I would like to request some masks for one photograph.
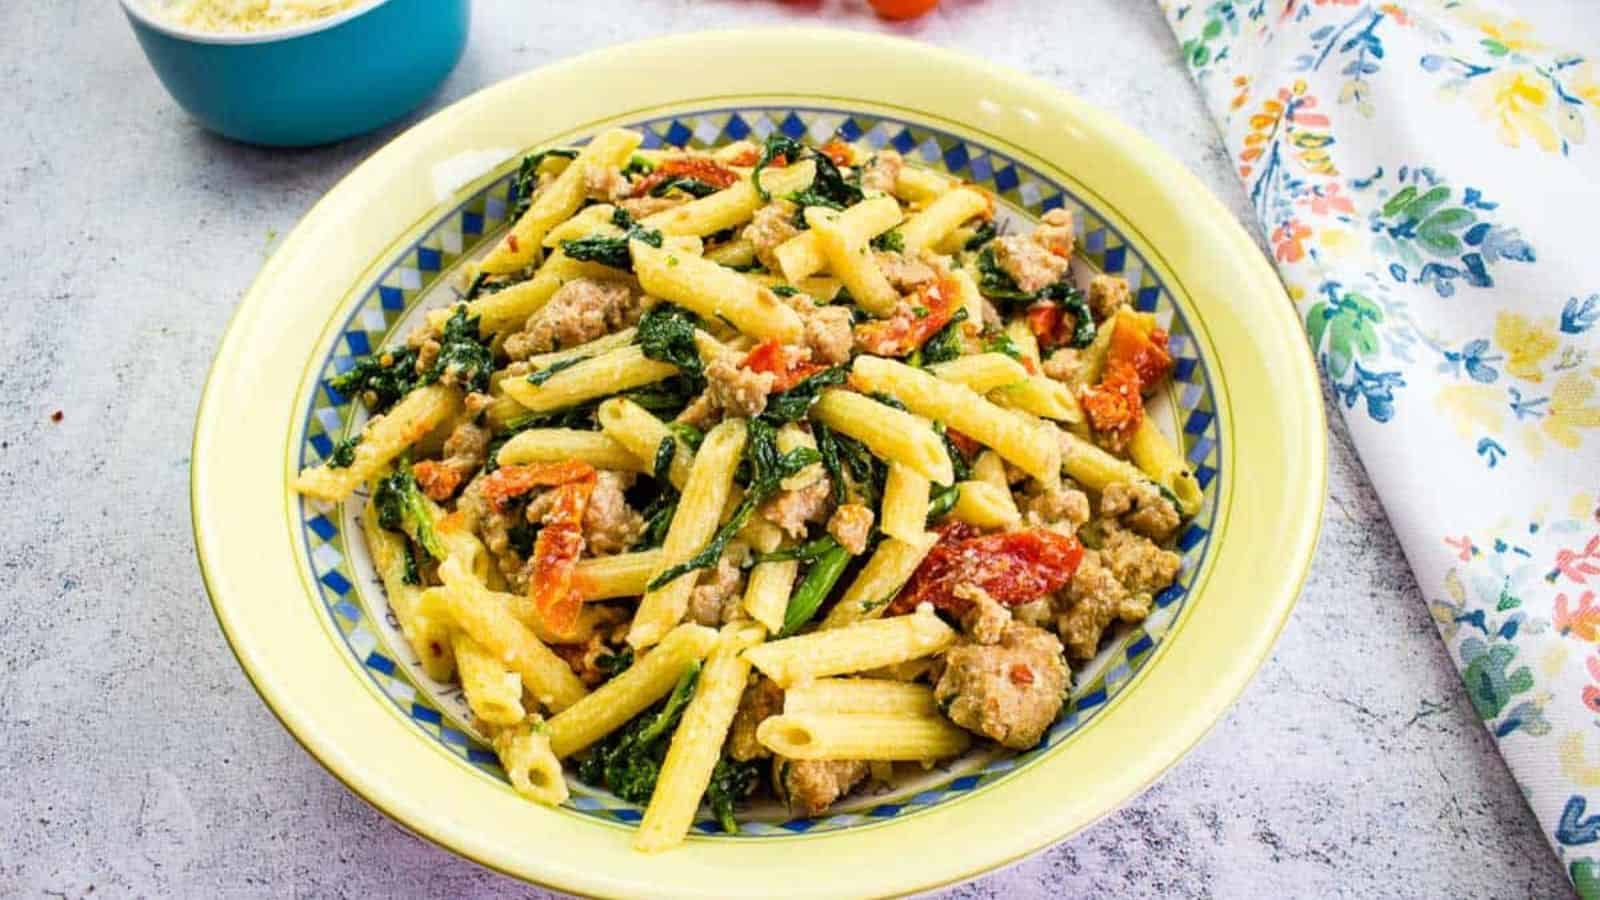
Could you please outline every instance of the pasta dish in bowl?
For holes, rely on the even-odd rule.
[[[454,195],[375,258],[316,342],[296,400],[286,498],[317,615],[355,676],[446,764],[480,776],[529,811],[553,806],[574,836],[624,826],[642,872],[797,839],[868,840],[870,825],[909,829],[968,808],[1111,732],[1154,660],[1201,625],[1193,609],[1225,557],[1212,540],[1234,506],[1231,417],[1214,335],[1185,306],[1193,300],[1116,206],[993,136],[855,100],[688,100],[539,141]],[[589,884],[540,871],[549,883],[606,893],[624,884]],[[902,876],[862,893],[916,887]],[[1270,641],[1269,622],[1239,628]]]

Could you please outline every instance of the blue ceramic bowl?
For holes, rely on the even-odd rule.
[[[293,28],[260,33],[214,33],[191,30],[164,21],[141,0],[122,0],[123,8],[150,63],[175,101],[205,127],[234,140],[270,146],[305,146],[327,143],[369,131],[401,117],[421,103],[456,65],[466,44],[471,0],[377,0],[333,16]]]

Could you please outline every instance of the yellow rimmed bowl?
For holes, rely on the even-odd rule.
[[[224,338],[202,399],[193,452],[192,508],[201,567],[222,627],[248,675],[285,726],[348,787],[409,828],[460,854],[513,876],[585,895],[878,897],[964,880],[1074,833],[1149,784],[1193,745],[1244,687],[1287,617],[1313,552],[1324,492],[1325,430],[1312,362],[1291,306],[1269,265],[1227,211],[1181,166],[1109,116],[1033,80],[912,42],[838,32],[790,30],[699,34],[616,47],[529,73],[478,93],[416,126],[364,163],[312,210],[263,269]],[[1019,755],[974,754],[809,820],[758,807],[732,836],[701,820],[681,849],[651,857],[629,849],[639,809],[581,784],[561,809],[535,807],[512,792],[490,753],[472,738],[458,695],[426,680],[393,630],[353,518],[360,506],[306,503],[287,487],[298,468],[321,460],[354,421],[353,405],[326,384],[358,355],[398,338],[423,310],[451,299],[456,266],[495,240],[515,199],[511,176],[522,152],[537,145],[578,142],[618,124],[643,130],[646,146],[702,146],[779,131],[820,142],[834,135],[901,153],[994,191],[1005,217],[1021,220],[1059,206],[1074,211],[1086,263],[1129,278],[1138,307],[1154,313],[1171,332],[1177,377],[1156,413],[1186,452],[1205,488],[1204,509],[1177,538],[1184,569],[1145,623],[1121,633],[1078,677],[1069,704],[1038,748]]]

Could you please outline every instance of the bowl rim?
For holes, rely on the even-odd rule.
[[[1239,278],[1228,293],[1251,297],[1260,319],[1234,321],[1209,285],[1208,315],[1227,318],[1229,334],[1251,333],[1270,357],[1258,361],[1284,365],[1275,388],[1282,397],[1264,412],[1283,416],[1271,448],[1287,452],[1299,484],[1286,483],[1275,498],[1250,501],[1254,512],[1288,509],[1291,518],[1255,526],[1272,530],[1279,564],[1263,574],[1248,628],[1228,633],[1234,622],[1193,621],[1157,651],[1170,658],[1164,667],[1152,659],[1140,677],[1183,687],[1183,703],[1162,696],[1155,685],[1124,691],[1124,705],[1171,715],[1162,740],[1138,739],[1132,709],[1117,718],[1115,728],[1103,723],[1096,745],[1120,740],[1117,767],[1106,766],[1103,783],[1075,783],[1074,791],[1041,791],[1032,796],[1018,786],[1039,784],[1046,768],[895,828],[866,828],[812,838],[808,849],[833,851],[815,874],[831,875],[833,891],[868,892],[878,896],[950,886],[1017,860],[1098,821],[1163,775],[1218,723],[1267,658],[1303,587],[1321,528],[1326,495],[1327,431],[1313,357],[1276,273],[1238,221],[1193,174],[1147,139],[1105,113],[1043,81],[976,58],[904,39],[826,29],[747,29],[714,31],[621,44],[551,64],[484,88],[401,134],[328,191],[267,262],[227,326],[200,396],[190,486],[195,543],[205,587],[231,649],[254,687],[298,741],[343,783],[402,826],[445,848],[510,876],[583,894],[624,894],[649,884],[664,896],[698,896],[715,882],[706,862],[729,859],[720,850],[641,857],[627,849],[627,841],[573,827],[565,819],[558,837],[574,836],[570,853],[544,857],[520,843],[513,852],[500,834],[480,831],[417,796],[418,783],[398,781],[351,755],[339,731],[362,723],[332,724],[322,713],[287,703],[309,674],[272,671],[261,655],[264,646],[242,626],[259,624],[265,613],[224,597],[242,578],[215,564],[220,556],[239,561],[217,533],[233,528],[209,495],[225,483],[211,471],[237,465],[206,451],[226,437],[228,420],[214,398],[223,384],[238,389],[241,375],[230,351],[244,334],[262,327],[261,302],[300,263],[290,262],[343,218],[335,198],[348,200],[384,182],[406,165],[415,166],[425,151],[460,145],[444,137],[485,109],[526,89],[525,82],[571,78],[598,66],[699,55],[745,57],[755,44],[792,54],[803,50],[854,58],[866,54],[909,65],[942,65],[986,81],[984,88],[1060,113],[1068,129],[1083,128],[1124,151],[1118,164],[1148,166],[1164,201],[1181,195],[1180,219],[1204,222],[1212,231],[1202,243],[1224,254],[1222,264]],[[943,855],[880,865],[864,855],[866,847],[929,838],[932,831],[946,825],[981,826],[984,822],[952,821],[978,809],[990,820],[1019,806],[1033,813],[993,828],[965,827],[960,832],[966,846]],[[777,885],[768,880],[769,890],[793,894],[825,895],[827,878]],[[597,871],[581,863],[585,854],[629,854],[630,864]],[[535,838],[551,823],[527,813],[518,840]],[[1209,659],[1198,627],[1232,641],[1220,657],[1214,644]],[[452,775],[449,782],[463,797],[500,804]],[[681,93],[667,104],[692,105],[701,94]],[[1196,692],[1187,689],[1196,673],[1212,679]],[[1050,774],[1070,776],[1057,753]],[[1033,154],[1061,172],[1060,158]],[[658,86],[641,88],[644,97],[671,90]],[[778,87],[767,92],[776,95],[810,96]],[[365,721],[365,710],[340,710]],[[869,93],[850,96],[868,107]],[[924,866],[905,876],[904,864]],[[393,749],[411,760],[411,747]]]
[[[143,25],[177,39],[200,44],[225,45],[245,45],[275,43],[309,35],[336,27],[385,5],[392,0],[368,0],[338,13],[288,28],[254,32],[212,32],[181,26],[163,19],[147,7],[150,0],[118,0],[126,13]]]

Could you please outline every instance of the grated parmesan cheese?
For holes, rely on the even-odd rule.
[[[221,32],[255,32],[282,29],[304,24],[339,13],[361,4],[365,0],[155,0],[152,4],[155,13],[178,25],[202,31]]]

